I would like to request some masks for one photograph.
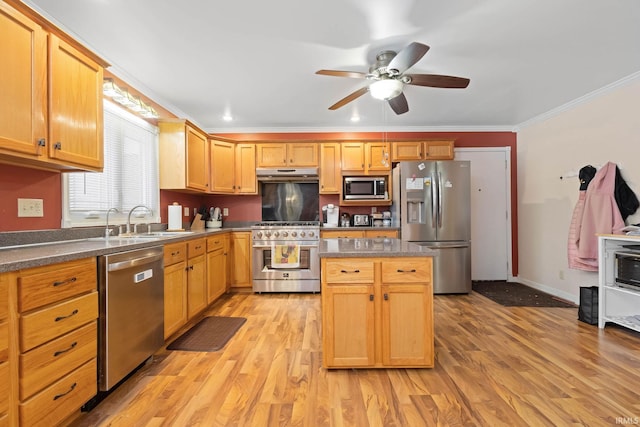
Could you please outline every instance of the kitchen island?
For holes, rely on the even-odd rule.
[[[430,249],[397,239],[380,238],[370,239],[364,238],[344,239],[321,239],[319,253],[321,261],[322,328],[323,362],[324,368],[381,368],[434,367],[434,361],[432,257],[437,253]]]

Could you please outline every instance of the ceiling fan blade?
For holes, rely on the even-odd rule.
[[[392,74],[401,74],[420,60],[430,48],[429,46],[416,42],[412,42],[398,53],[389,63],[386,70],[395,70]]]
[[[330,70],[326,70],[322,69],[324,70],[318,70],[315,74],[324,75],[341,77],[358,78],[366,78],[367,74],[366,73],[358,72],[346,71]]]
[[[368,87],[366,86],[350,94],[333,105],[328,108],[331,110],[335,110],[341,107],[363,95],[368,92]]]
[[[408,84],[412,85],[433,87],[442,88],[465,88],[469,85],[470,81],[468,78],[442,75],[428,74],[408,74],[411,80]]]
[[[399,115],[408,112],[409,109],[407,100],[404,94],[400,93],[401,94],[387,101],[395,113]]]

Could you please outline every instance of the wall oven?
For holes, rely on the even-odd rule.
[[[258,224],[252,227],[253,292],[320,292],[320,265],[318,253],[319,239],[319,223],[284,223],[271,222]],[[291,262],[287,262],[289,253],[296,254],[291,256]]]

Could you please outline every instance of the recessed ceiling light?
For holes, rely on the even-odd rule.
[[[360,117],[356,115],[355,115],[353,116],[352,116],[350,120],[352,121],[350,122],[358,122],[360,121]]]
[[[223,116],[223,120],[227,122],[232,121],[233,119],[233,118],[230,114],[226,114]]]

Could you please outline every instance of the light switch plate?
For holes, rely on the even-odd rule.
[[[189,216],[189,207],[184,207],[183,217],[184,216]]]
[[[24,199],[18,198],[18,217],[44,217],[43,206],[43,199]]]
[[[229,214],[229,209],[227,208],[223,208],[223,216],[228,216]]]

